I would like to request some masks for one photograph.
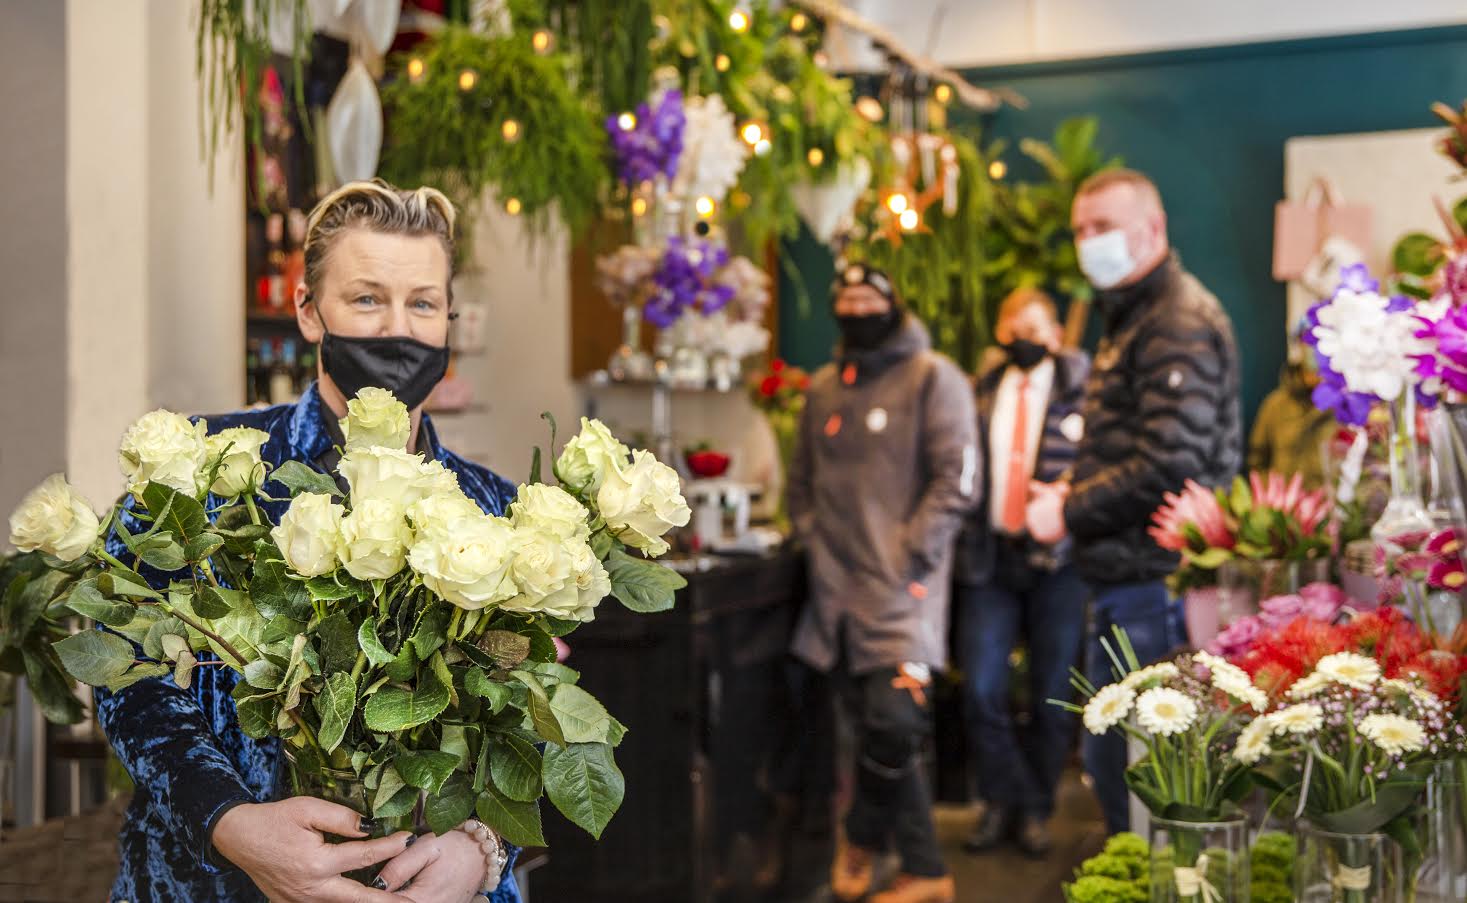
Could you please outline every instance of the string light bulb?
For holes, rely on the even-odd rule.
[[[886,199],[886,205],[892,214],[900,216],[905,213],[910,209],[910,205],[909,200],[905,194],[900,192],[894,192]]]
[[[737,33],[742,33],[748,30],[750,23],[749,15],[741,9],[735,9],[730,13],[728,21],[731,29]]]
[[[534,32],[531,39],[532,49],[538,54],[543,55],[549,52],[553,45],[553,35],[547,30],[541,29]]]
[[[512,197],[505,202],[505,209],[508,214],[512,216],[518,216],[522,210],[522,203],[518,198]]]
[[[868,95],[858,98],[855,104],[858,114],[872,123],[879,123],[884,117],[884,111],[879,101],[875,98]]]
[[[754,146],[754,153],[758,156],[765,156],[772,150],[772,143],[767,139],[760,139]]]
[[[898,218],[898,222],[903,230],[908,232],[913,231],[918,227],[920,220],[918,213],[915,209],[907,208],[901,212]]]
[[[630,131],[636,128],[637,124],[637,119],[634,113],[628,112],[623,112],[617,118],[617,126],[623,131]]]
[[[411,81],[416,82],[421,80],[425,72],[425,62],[420,58],[415,57],[410,59],[407,65],[407,73]]]
[[[700,196],[695,202],[695,210],[700,217],[704,219],[708,219],[712,217],[716,210],[716,204],[712,197],[706,196]]]
[[[720,53],[715,58],[714,65],[716,70],[721,73],[729,70],[731,66],[731,61],[728,55]]]
[[[507,119],[502,123],[501,132],[504,140],[509,143],[514,143],[519,139],[521,132],[520,124],[515,119]]]
[[[465,69],[459,74],[458,84],[461,91],[467,92],[473,89],[477,82],[478,78],[477,74],[473,70]]]
[[[757,146],[760,141],[764,139],[763,128],[758,122],[748,122],[741,129],[740,133],[743,141],[751,147]]]
[[[1005,162],[1001,160],[993,160],[988,167],[988,172],[992,180],[1000,180],[1004,178],[1007,172],[1007,167]]]
[[[796,33],[803,32],[808,25],[808,17],[802,12],[797,12],[790,18],[790,29]]]
[[[807,153],[807,161],[813,167],[818,167],[822,165],[824,158],[824,154],[822,149],[817,147],[810,149]]]
[[[635,217],[642,217],[647,213],[648,207],[648,201],[642,197],[637,197],[632,200],[631,208],[632,212]]]
[[[952,100],[952,89],[950,85],[944,83],[936,86],[934,93],[934,97],[939,104],[947,105]]]

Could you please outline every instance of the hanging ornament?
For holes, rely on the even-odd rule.
[[[383,118],[381,102],[375,82],[364,63],[354,58],[328,106],[326,116],[326,137],[336,175],[341,182],[367,180],[375,176],[383,139]]]
[[[349,15],[352,34],[356,43],[380,57],[390,49],[396,36],[401,9],[401,0],[353,0]]]
[[[870,184],[871,168],[866,158],[858,158],[838,164],[831,179],[822,182],[802,181],[791,186],[790,195],[797,211],[813,235],[824,244],[830,245],[841,231],[852,222],[855,205]]]

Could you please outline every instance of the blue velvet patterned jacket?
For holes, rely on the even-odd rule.
[[[264,900],[263,896],[243,871],[215,864],[208,855],[210,831],[216,818],[234,803],[271,800],[279,761],[279,740],[254,741],[242,733],[231,694],[237,674],[228,668],[198,668],[189,690],[180,689],[171,678],[150,678],[116,693],[95,691],[99,721],[117,755],[137,785],[120,837],[120,870],[112,891],[113,902],[168,903]],[[210,433],[230,427],[252,427],[271,434],[260,454],[273,467],[294,459],[321,470],[320,458],[333,448],[324,417],[330,415],[313,383],[298,403],[207,418]],[[488,470],[441,447],[428,417],[422,417],[420,447],[457,475],[462,489],[488,513],[501,514],[515,496],[515,486]],[[491,898],[496,903],[519,903],[521,895],[508,872]],[[265,504],[272,521],[278,521],[286,503]]]

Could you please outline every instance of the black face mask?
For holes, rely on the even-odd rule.
[[[448,346],[436,347],[408,337],[347,337],[336,335],[326,329],[320,345],[320,357],[323,369],[349,401],[366,387],[376,387],[388,390],[410,410],[420,406],[447,372],[450,355]]]
[[[1013,363],[1022,369],[1027,370],[1031,369],[1043,361],[1049,352],[1045,346],[1025,339],[1016,339],[1011,342],[1001,346],[1007,353]]]
[[[903,320],[903,312],[898,308],[894,307],[884,314],[861,316],[837,316],[836,318],[845,348],[852,351],[867,351],[878,347],[898,329]]]

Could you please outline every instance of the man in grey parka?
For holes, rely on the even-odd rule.
[[[842,338],[837,361],[815,373],[807,396],[788,492],[793,529],[809,554],[810,596],[796,629],[792,652],[846,700],[857,730],[857,788],[831,881],[838,899],[855,901],[870,890],[872,857],[894,839],[903,863],[896,884],[872,903],[952,903],[956,890],[940,856],[931,817],[929,793],[917,759],[929,721],[926,692],[931,668],[945,666],[952,546],[964,515],[976,505],[980,461],[972,387],[958,366],[933,350],[925,326],[903,309],[886,274],[856,264],[841,271],[832,295]]]

